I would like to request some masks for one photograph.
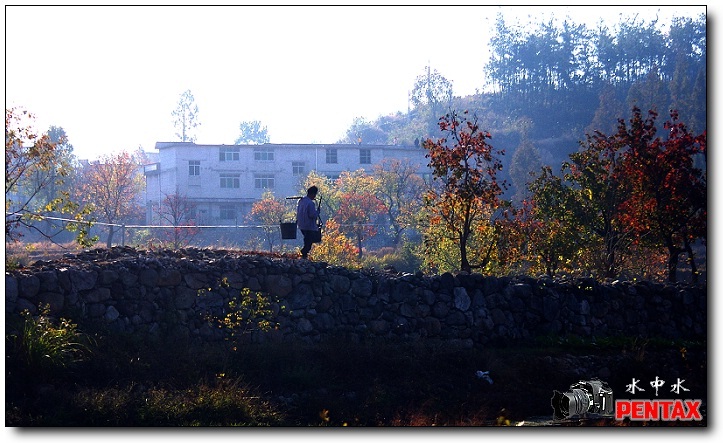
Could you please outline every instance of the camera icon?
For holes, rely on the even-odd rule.
[[[607,383],[596,378],[586,381],[580,381],[571,385],[569,391],[563,392],[555,390],[551,402],[554,413],[554,419],[559,420],[587,414],[612,415],[614,411],[613,393]]]

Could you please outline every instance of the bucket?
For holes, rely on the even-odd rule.
[[[281,222],[280,225],[282,239],[297,239],[297,222]]]

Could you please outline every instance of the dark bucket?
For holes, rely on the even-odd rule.
[[[280,225],[282,239],[297,239],[297,222],[281,222]]]

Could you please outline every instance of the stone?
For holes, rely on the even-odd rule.
[[[353,281],[351,284],[351,290],[354,295],[359,296],[364,296],[369,297],[372,293],[373,286],[372,281],[365,277],[363,277]]]
[[[293,289],[292,281],[289,277],[278,275],[268,276],[267,281],[267,286],[266,291],[273,297],[279,298],[283,298],[287,296]],[[310,287],[307,285],[299,285],[299,288]],[[296,291],[298,292],[298,287]]]
[[[96,272],[90,271],[75,271],[71,270],[69,277],[74,289],[77,291],[88,290],[94,288],[96,284],[98,276]]]
[[[104,316],[104,318],[108,323],[115,321],[121,315],[115,307],[111,305],[112,306],[108,306]]]
[[[471,304],[471,300],[467,293],[466,289],[463,287],[455,287],[454,290],[454,307],[461,311],[467,311]]]
[[[300,318],[297,324],[297,331],[303,335],[306,335],[310,333],[314,330],[314,328],[312,324],[308,319],[304,318]]]
[[[34,275],[20,277],[19,282],[20,296],[27,299],[32,299],[38,294],[40,287],[40,281],[38,277]]]

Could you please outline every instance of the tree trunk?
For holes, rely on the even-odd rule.
[[[605,273],[605,277],[610,278],[615,278],[617,273],[615,265],[616,253],[615,247],[616,243],[616,235],[610,233],[606,238],[606,246],[605,267],[606,265]]]
[[[461,260],[460,265],[460,271],[471,272],[471,267],[468,260],[467,253],[467,238],[463,236],[460,241],[460,256]]]
[[[360,261],[361,263],[363,253],[362,250],[362,236],[358,234],[357,235],[358,253],[358,258]]]
[[[107,241],[107,249],[110,249],[112,246],[112,241],[115,230],[115,227],[111,225],[110,224],[109,229]]]
[[[698,284],[699,280],[699,276],[695,262],[692,247],[689,241],[686,240],[684,243],[688,258],[688,262],[691,268],[691,280],[693,284]]]
[[[668,280],[671,284],[677,282],[677,267],[679,255],[681,251],[680,248],[669,246],[668,248],[669,252],[668,265]]]

